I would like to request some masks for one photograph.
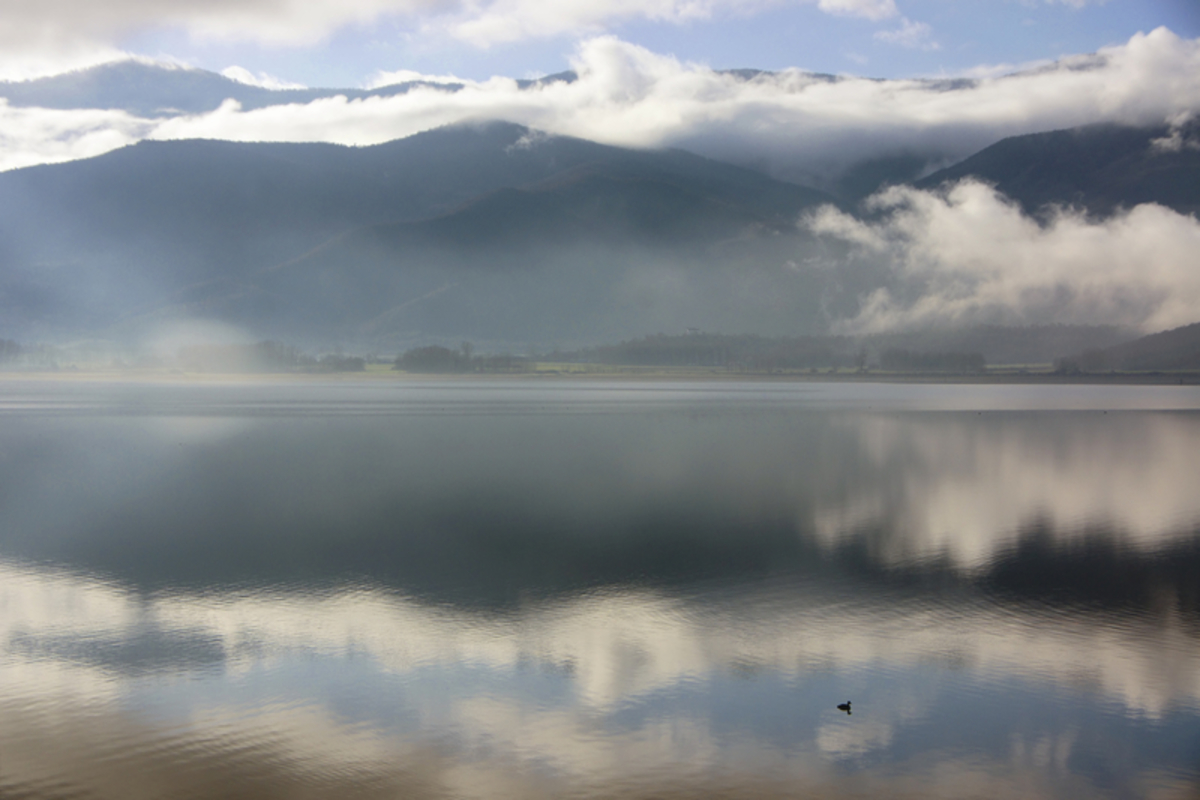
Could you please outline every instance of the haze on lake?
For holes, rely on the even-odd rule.
[[[1200,388],[1178,387],[468,381],[115,382],[6,378],[0,396],[0,795],[38,798],[261,797],[1195,797],[1200,780]]]

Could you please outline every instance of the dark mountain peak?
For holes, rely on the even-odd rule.
[[[1162,125],[1139,127],[1110,124],[1096,125],[1009,137],[952,166],[914,183],[919,188],[932,188],[971,176],[994,184],[998,190],[1019,202],[1027,213],[1037,213],[1048,205],[1073,206],[1101,216],[1142,203],[1158,203],[1185,214],[1200,211],[1200,147],[1187,146],[1195,135],[1191,128]]]
[[[425,130],[403,138],[359,149],[395,149],[408,148],[416,150],[436,143],[439,147],[456,148],[464,146],[498,148],[521,147],[530,148],[539,142],[552,138],[570,139],[570,137],[554,137],[520,124],[497,119],[482,119],[470,121],[458,122]]]
[[[516,82],[520,88],[524,88],[537,87],[557,83],[575,83],[578,79],[578,74],[572,70],[564,71],[544,76],[536,79],[520,79]]]
[[[732,76],[744,81],[750,81],[763,76],[773,76],[777,73],[751,68],[734,68],[732,69],[718,70],[719,74]]]
[[[586,242],[618,248],[631,244],[689,249],[733,236],[748,225],[771,225],[776,215],[762,214],[752,205],[742,203],[738,187],[720,187],[687,180],[684,175],[642,164],[642,169],[615,158],[584,163],[540,181],[523,186],[504,186],[473,199],[444,214],[429,219],[376,226],[347,234],[331,245],[335,250],[362,246],[391,248],[434,247],[447,251],[539,250],[549,245],[579,245]]]
[[[418,87],[428,87],[455,93],[463,88],[462,82],[411,80],[367,89],[328,87],[274,89],[242,83],[220,74],[197,68],[131,59],[111,62],[58,75],[17,82],[0,82],[0,95],[13,106],[64,109],[92,108],[119,109],[141,117],[159,117],[182,113],[196,114],[214,110],[227,100],[235,100],[246,110],[282,104],[308,103],[321,98],[343,96],[351,100],[372,97],[388,97],[406,93]],[[536,79],[516,81],[521,88],[528,89],[561,82],[573,83],[578,77],[571,70]]]
[[[140,116],[154,116],[178,113],[195,113],[214,109],[227,99],[234,99],[246,105],[272,96],[272,90],[243,84],[213,72],[169,64],[152,63],[132,59],[102,64],[89,68],[27,81],[0,83],[0,94],[15,106],[34,106],[59,109],[82,108],[121,109]]]

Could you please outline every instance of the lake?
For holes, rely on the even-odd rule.
[[[174,382],[30,379],[0,379],[0,796],[30,798],[569,798],[780,797],[1195,798],[1200,792],[1200,387],[868,384],[864,383],[311,380]]]

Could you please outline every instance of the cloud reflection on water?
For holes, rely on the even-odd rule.
[[[950,608],[888,596],[813,596],[790,585],[752,588],[713,601],[635,589],[547,602],[503,613],[432,606],[379,589],[352,588],[317,598],[297,591],[145,595],[69,575],[9,564],[0,569],[4,686],[0,713],[34,731],[79,725],[78,716],[107,721],[134,751],[164,749],[187,761],[204,740],[224,759],[247,747],[286,747],[290,761],[321,773],[387,773],[398,754],[428,747],[510,780],[548,770],[547,785],[613,786],[632,774],[702,782],[712,770],[753,773],[746,763],[766,758],[780,787],[801,758],[806,782],[837,772],[828,760],[904,761],[914,736],[925,741],[919,752],[954,748],[953,732],[920,731],[922,719],[943,702],[980,705],[971,695],[911,694],[911,684],[947,668],[982,692],[1004,692],[1014,678],[1035,687],[1035,696],[1059,705],[1058,693],[1094,695],[1093,704],[1114,704],[1133,720],[1161,720],[1183,709],[1200,710],[1200,651],[1195,632],[1176,621],[1025,614],[969,600]],[[38,649],[39,641],[121,642],[140,635],[219,641],[223,662],[174,663],[148,676],[122,661],[120,648]],[[781,701],[790,715],[783,734],[732,725],[701,699],[729,684],[767,683],[801,698]],[[868,695],[855,717],[844,720],[831,706],[846,686]],[[1066,736],[1042,720],[1020,735],[1033,741]],[[871,695],[868,685],[878,678],[913,701]],[[999,784],[1029,779],[1019,769],[995,763]],[[347,710],[343,684],[368,708],[361,716]],[[1006,755],[976,751],[956,768]],[[378,707],[404,706],[397,728]],[[198,739],[163,748],[163,735]],[[325,664],[342,678],[322,677]],[[483,790],[453,796],[488,796]]]
[[[846,495],[819,498],[813,517],[816,533],[833,544],[862,529],[888,530],[887,551],[874,554],[895,563],[947,554],[957,566],[982,568],[1014,540],[1019,531],[1032,523],[1047,524],[1057,537],[1076,537],[1097,526],[1112,530],[1125,546],[1153,550],[1176,538],[1189,536],[1200,517],[1200,493],[1194,492],[1194,478],[1200,465],[1200,418],[1167,414],[1079,416],[1061,413],[1034,420],[1015,414],[989,414],[987,418],[877,415],[837,418],[865,456]]]
[[[1200,466],[1200,416],[1190,412],[842,410],[791,400],[683,403],[623,408],[611,387],[583,397],[595,406],[509,406],[501,416],[471,404],[452,413],[379,413],[382,388],[371,387],[372,415],[258,413],[234,390],[227,413],[197,418],[183,388],[131,413],[21,414],[0,436],[0,786],[55,797],[81,788],[98,797],[172,796],[172,782],[187,782],[194,796],[391,796],[436,797],[687,796],[704,790],[736,796],[1076,796],[1104,791],[1142,796],[1186,796],[1200,781],[1192,759],[1200,743],[1200,510],[1193,485]],[[447,404],[479,402],[473,388],[446,391]],[[832,705],[853,698],[852,718]],[[225,779],[194,778],[215,768]]]
[[[208,397],[182,387],[150,402],[125,401],[118,415],[30,416],[0,432],[0,555],[58,562],[145,585],[308,582],[360,576],[407,592],[477,602],[511,602],[520,595],[640,582],[685,581],[821,568],[837,552],[858,547],[874,570],[937,563],[948,569],[976,573],[1015,546],[1022,531],[1038,526],[1062,546],[1101,531],[1121,548],[1150,553],[1191,537],[1200,518],[1194,475],[1200,474],[1200,417],[1191,412],[1083,411],[908,411],[905,399],[894,412],[864,391],[873,408],[834,410],[818,393],[706,394],[582,389],[554,400],[481,392],[460,386],[413,397],[386,387],[370,386],[371,414],[341,416],[329,410],[337,399],[262,408],[261,399],[218,386]],[[192,413],[222,392],[233,397],[218,416]]]
[[[386,672],[407,673],[438,665],[473,665],[503,671],[531,666],[570,678],[574,702],[605,714],[637,697],[685,682],[765,670],[797,682],[810,672],[867,670],[875,667],[914,668],[930,662],[985,675],[1025,676],[1040,682],[1085,685],[1140,714],[1157,716],[1176,703],[1200,707],[1200,650],[1194,625],[1178,618],[1113,617],[996,606],[970,594],[939,602],[887,592],[837,594],[772,583],[710,598],[677,596],[639,589],[587,594],[498,613],[432,605],[379,589],[352,588],[317,597],[299,591],[183,594],[146,598],[123,589],[7,564],[2,570],[3,626],[0,635],[12,664],[33,660],[95,668],[117,681],[143,672],[129,651],[113,647],[62,649],[54,644],[67,639],[94,644],[152,638],[215,642],[223,675],[250,674],[289,659],[312,657],[347,659],[362,655]],[[203,671],[213,664],[198,649],[156,669],[165,675]],[[109,686],[105,680],[80,685]]]

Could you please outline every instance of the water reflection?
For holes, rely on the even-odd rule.
[[[1189,786],[1200,705],[1200,654],[1195,635],[1179,623],[1015,612],[968,596],[950,605],[873,591],[851,598],[788,584],[682,596],[636,588],[544,602],[502,613],[434,606],[378,589],[353,588],[319,597],[296,591],[147,596],[62,574],[10,565],[2,569],[4,730],[20,730],[23,741],[74,730],[81,765],[121,772],[121,760],[179,759],[159,767],[177,780],[211,760],[263,759],[255,779],[271,780],[281,757],[318,781],[349,774],[381,781],[406,751],[446,771],[462,760],[492,776],[465,796],[490,796],[490,780],[546,780],[550,797],[567,785],[606,794],[627,775],[643,775],[646,793],[689,776],[698,782],[713,774],[757,774],[783,795],[789,780],[832,780],[846,770],[877,791],[892,770],[919,784],[915,770],[929,756],[970,773],[984,759],[990,777],[1015,790],[1048,769],[1062,778],[1105,785],[1101,756],[1115,740],[1136,746],[1121,782],[1140,781],[1156,770]],[[844,695],[854,696],[856,714],[849,719],[832,707]],[[963,789],[956,781],[943,788],[952,796]],[[9,773],[8,785],[30,779]]]
[[[1200,494],[1193,490],[1200,434],[1200,422],[1193,415],[1062,413],[1038,414],[928,415],[845,417],[836,422],[849,428],[845,438],[855,443],[859,459],[854,466],[855,486],[819,501],[814,520],[819,535],[836,542],[854,530],[887,529],[889,540],[879,542],[878,556],[894,563],[944,554],[962,566],[983,566],[1023,528],[1036,524],[1060,539],[1105,526],[1128,547],[1155,548],[1180,535],[1187,535],[1200,516]]]
[[[469,385],[445,389],[448,413],[408,413],[404,402],[382,403],[371,386],[371,415],[284,413],[285,388],[273,414],[217,414],[173,413],[170,391],[139,412],[100,404],[86,414],[1,411],[0,466],[0,795],[121,797],[359,796],[366,797],[853,796],[1192,797],[1200,784],[1200,512],[1192,477],[1200,471],[1200,415],[1182,411],[928,411],[831,408],[797,399],[624,407],[604,394],[568,414],[511,406],[498,416],[477,407]],[[852,698],[852,717],[834,708]]]

